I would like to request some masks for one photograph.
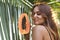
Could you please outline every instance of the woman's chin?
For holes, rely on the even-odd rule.
[[[42,23],[36,22],[33,24],[38,25],[42,25]]]

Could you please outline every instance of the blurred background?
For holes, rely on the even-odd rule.
[[[25,39],[24,36],[21,35],[18,29],[18,17],[19,19],[20,14],[24,12],[28,14],[30,21],[31,25],[32,24],[31,15],[31,10],[34,4],[45,3],[51,6],[52,11],[53,15],[52,15],[55,22],[57,26],[59,35],[60,37],[60,0],[0,0],[0,40],[26,40],[30,39],[31,40],[31,30],[28,37],[27,35],[26,38],[29,37],[28,39]]]

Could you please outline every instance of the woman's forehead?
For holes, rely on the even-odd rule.
[[[39,10],[38,6],[37,8],[36,6],[33,11],[36,12],[40,11]]]

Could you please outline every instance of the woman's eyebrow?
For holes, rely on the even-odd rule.
[[[36,13],[41,12],[39,11],[35,11],[37,12],[33,12]]]

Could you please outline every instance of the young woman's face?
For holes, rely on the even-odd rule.
[[[44,19],[41,14],[43,13],[40,13],[39,8],[37,7],[35,7],[32,14],[33,22],[35,25],[39,25],[44,23]]]

